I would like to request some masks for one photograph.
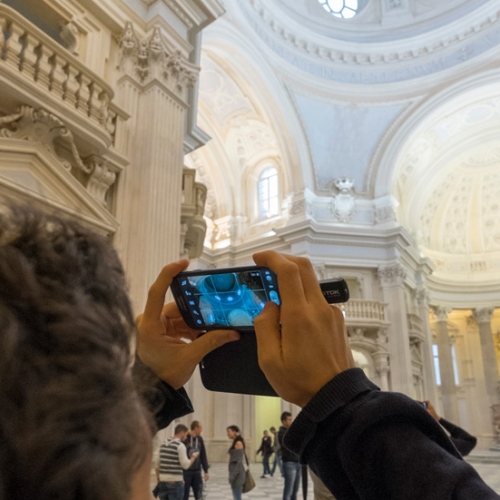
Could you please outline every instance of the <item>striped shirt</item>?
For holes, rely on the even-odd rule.
[[[160,446],[159,455],[159,467],[160,481],[166,481],[170,482],[179,481],[183,481],[183,469],[187,469],[192,464],[187,456],[186,446],[178,438],[171,438]]]

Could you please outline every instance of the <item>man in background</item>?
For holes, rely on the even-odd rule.
[[[283,466],[281,458],[281,452],[277,437],[277,431],[274,426],[270,428],[270,431],[273,435],[273,445],[274,459],[271,471],[271,476],[273,476],[278,464],[280,471],[282,478],[283,476]]]
[[[186,448],[182,441],[187,437],[188,429],[184,424],[178,424],[175,428],[173,437],[168,439],[160,446],[159,453],[159,462],[156,471],[158,482],[158,497],[162,500],[183,500],[184,488],[183,470],[189,468],[198,458],[199,452],[193,452],[188,459]]]
[[[189,457],[193,453],[199,453],[198,457],[188,469],[184,470],[184,500],[188,500],[190,491],[192,488],[195,500],[201,500],[203,495],[203,482],[201,474],[203,468],[205,482],[210,478],[208,472],[209,466],[204,441],[201,435],[203,428],[201,422],[194,420],[191,423],[189,432],[183,442],[186,447]]]
[[[284,479],[284,485],[283,500],[297,500],[297,494],[300,483],[301,466],[299,462],[299,456],[294,453],[283,446],[284,437],[288,429],[293,423],[292,413],[284,411],[281,416],[281,421],[282,425],[278,432],[278,440],[281,451],[281,458],[283,463]]]

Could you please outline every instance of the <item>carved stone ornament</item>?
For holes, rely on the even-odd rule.
[[[492,308],[482,308],[480,309],[475,309],[473,314],[478,324],[483,323],[491,324],[491,319],[494,309]]]
[[[0,118],[0,136],[10,138],[26,140],[37,142],[41,144],[51,153],[58,158],[62,165],[69,171],[75,167],[85,173],[90,173],[89,167],[84,164],[78,152],[72,133],[58,117],[47,111],[42,109],[35,109],[30,106],[22,105],[17,113]],[[56,149],[56,140],[62,140],[67,146],[71,154],[69,159],[60,156]]]
[[[354,184],[352,180],[346,177],[342,177],[334,180],[334,185],[341,192],[333,197],[333,214],[335,220],[345,223],[350,221],[355,211],[355,199],[350,192],[352,191]]]
[[[60,36],[63,42],[64,46],[68,51],[74,55],[78,55],[79,46],[80,38],[80,33],[77,26],[73,22],[69,22],[62,26],[60,30]]]
[[[0,137],[25,140],[37,142],[58,159],[61,165],[77,179],[100,204],[106,205],[105,196],[107,191],[116,179],[116,171],[104,160],[96,156],[92,156],[83,161],[76,146],[73,135],[60,118],[45,110],[23,105],[16,114],[0,117]]]
[[[380,207],[375,210],[375,224],[379,224],[390,221],[396,221],[396,212],[393,206],[384,206],[384,207]]]
[[[437,306],[432,308],[432,310],[438,322],[447,322],[449,313],[450,313],[452,309],[448,307],[441,306]]]
[[[401,285],[406,277],[406,273],[403,267],[399,264],[395,264],[393,265],[384,267],[382,266],[378,268],[377,273],[377,277],[379,281],[382,286],[386,286]]]
[[[430,296],[429,293],[427,289],[423,287],[419,288],[415,291],[415,297],[418,305],[427,307],[430,300]]]
[[[140,83],[145,84],[155,79],[159,80],[171,90],[179,94],[183,93],[186,88],[193,87],[198,77],[199,67],[192,64],[183,56],[180,50],[172,49],[164,40],[159,27],[155,27],[152,34],[149,38],[139,39],[135,32],[132,23],[127,22],[119,42],[120,51],[119,55],[118,68],[125,73],[136,78]]]

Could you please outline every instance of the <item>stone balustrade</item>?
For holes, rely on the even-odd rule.
[[[107,83],[91,71],[67,50],[9,6],[0,2],[0,24],[2,28],[0,35],[0,78],[3,82],[11,84],[11,93],[21,101],[25,95],[31,97],[34,102],[22,102],[20,103],[46,107],[57,114],[75,113],[85,120],[85,125],[96,125],[108,138],[107,143],[113,142],[117,116],[116,108],[110,105],[113,97],[113,91]],[[58,108],[54,110],[51,104]]]
[[[352,299],[342,306],[344,310],[347,324],[351,324],[360,321],[364,323],[368,322],[379,323],[386,323],[386,304],[381,302],[358,299]]]

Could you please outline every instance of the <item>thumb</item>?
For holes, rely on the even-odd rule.
[[[215,349],[229,342],[239,340],[240,335],[237,331],[231,330],[214,330],[206,333],[190,343],[186,345],[186,349],[189,353],[190,360],[198,363],[209,353]]]
[[[273,366],[276,362],[278,357],[281,361],[281,345],[280,322],[280,309],[274,302],[267,302],[262,312],[254,319],[254,326],[257,339],[259,364],[265,374],[267,366]]]

